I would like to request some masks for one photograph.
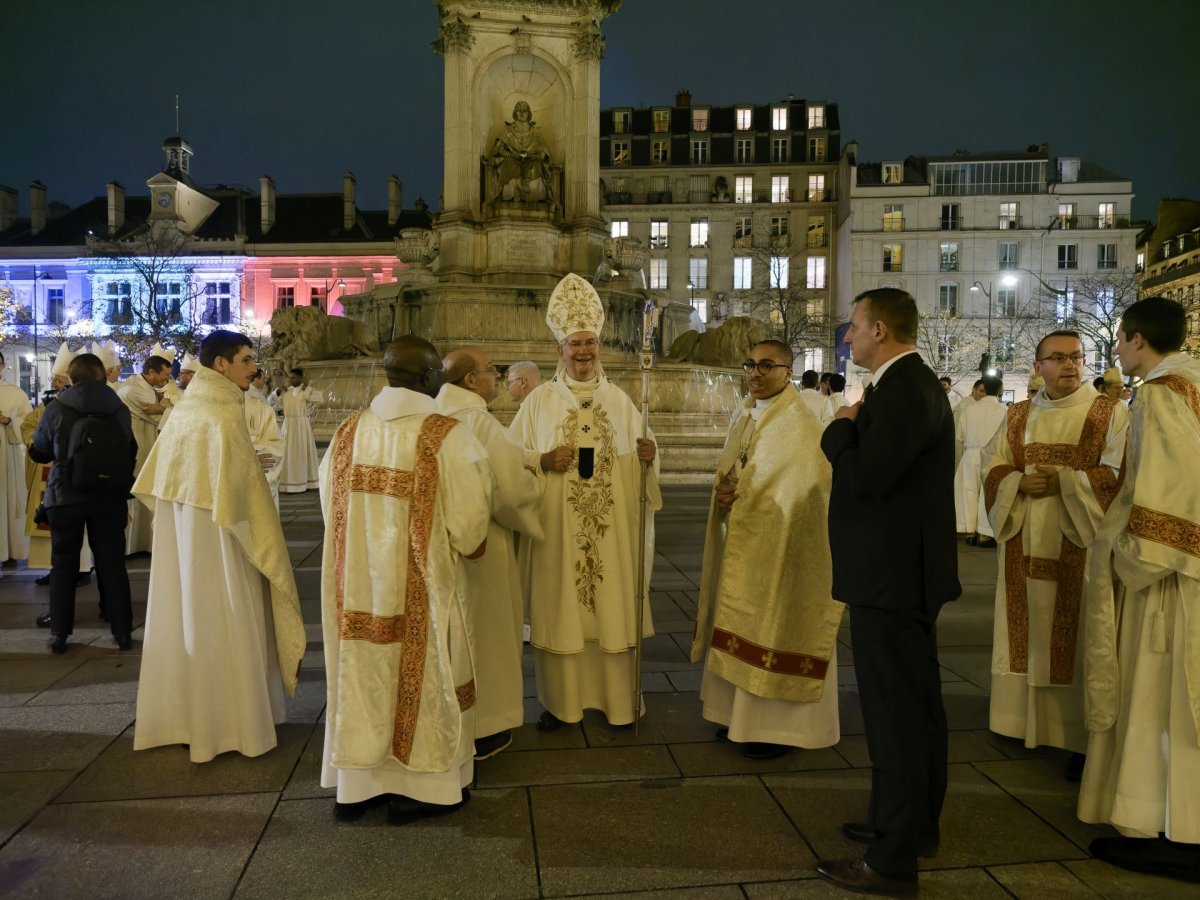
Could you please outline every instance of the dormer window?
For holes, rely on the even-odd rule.
[[[886,162],[882,164],[882,183],[886,185],[891,184],[901,184],[903,179],[903,164],[899,162]]]
[[[788,106],[776,106],[772,108],[772,130],[779,131],[784,131],[788,130]]]
[[[693,108],[691,117],[692,119],[692,131],[699,132],[705,132],[709,130],[709,108]]]
[[[752,129],[752,117],[753,109],[749,106],[740,106],[735,108],[735,114],[736,130],[741,131],[747,131]]]
[[[627,109],[615,110],[613,114],[613,132],[617,134],[629,133],[631,126],[631,111]]]

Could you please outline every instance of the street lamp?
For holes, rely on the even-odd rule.
[[[324,297],[325,307],[324,311],[328,314],[330,306],[330,299],[329,295],[331,288],[330,282],[326,280],[324,287]],[[341,289],[341,297],[345,296],[347,286],[344,279],[338,279],[332,286],[332,287]]]
[[[995,377],[999,371],[994,367],[992,356],[993,349],[992,338],[992,327],[993,305],[992,290],[993,284],[990,280],[987,288],[979,281],[975,281],[970,288],[971,291],[982,291],[987,300],[987,350],[981,359],[980,368],[981,374]],[[1003,287],[1011,287],[1017,283],[1017,279],[1011,275],[1006,275],[1000,280]]]

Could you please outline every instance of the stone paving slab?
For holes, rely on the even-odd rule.
[[[627,891],[800,877],[813,871],[815,859],[761,783],[751,776],[600,785],[571,785],[530,789],[543,892],[548,897],[603,891]]]
[[[72,771],[45,771],[41,772],[17,772],[0,774],[0,844],[8,840],[24,822],[30,819],[57,795],[69,783],[76,773]]]
[[[587,746],[581,723],[571,723],[555,731],[545,732],[538,730],[535,723],[537,715],[527,720],[525,725],[513,731],[513,741],[508,751],[563,749],[580,749]]]
[[[39,657],[12,658],[0,659],[0,707],[23,705],[85,663],[83,655],[71,657],[46,654]]]
[[[357,823],[335,823],[332,800],[280,801],[239,886],[237,898],[360,898],[439,897],[537,898],[538,888],[526,790],[514,790],[474,791],[468,806],[450,815],[403,826],[387,826],[385,805],[373,809]]]
[[[975,731],[951,731],[949,735],[948,748],[948,758],[950,763],[1004,760],[1008,758],[988,740],[985,732]],[[867,767],[871,765],[865,733],[856,735],[843,735],[836,749],[853,767]]]
[[[135,707],[129,703],[74,706],[22,707],[0,709],[0,772],[18,772],[38,770],[79,770],[91,763],[122,732],[134,721]]]
[[[643,699],[646,711],[639,724],[637,735],[632,727],[615,727],[608,725],[601,714],[591,710],[585,711],[583,726],[588,745],[594,747],[640,744],[659,744],[714,740],[716,726],[700,718],[700,705],[698,692],[676,693],[646,694]]]
[[[161,900],[166,897],[229,898],[276,803],[275,794],[182,798],[114,803],[57,804],[47,807],[0,851],[0,894],[6,897],[105,898]]]
[[[283,790],[313,729],[313,725],[286,724],[277,726],[279,745],[262,756],[250,758],[235,752],[224,753],[207,763],[195,764],[190,761],[188,751],[180,745],[133,751],[133,729],[129,729],[86,769],[57,800],[62,803],[229,794],[279,793]]]
[[[659,745],[645,746],[626,746],[580,750],[507,751],[475,765],[476,784],[481,788],[525,786],[673,778],[681,774],[666,746]]]
[[[69,674],[30,701],[31,706],[117,703],[136,704],[137,686],[140,669],[140,655],[129,653],[114,653],[86,660]]]
[[[969,897],[973,900],[1007,900],[1009,894],[981,869],[954,870],[925,872],[920,875],[920,897],[924,900],[962,900]],[[751,900],[841,900],[845,898],[860,898],[864,895],[845,891],[818,877],[814,879],[768,884],[749,884],[744,886],[747,898]]]
[[[848,762],[832,748],[808,750],[794,748],[783,756],[772,760],[751,760],[742,755],[737,744],[724,740],[710,742],[674,744],[669,747],[683,777],[693,777],[803,771],[848,768]]]
[[[1089,859],[1077,861],[1067,861],[1062,864],[1073,874],[1107,900],[1195,900],[1200,890],[1197,885],[1123,870],[1108,865],[1098,860]]]
[[[1084,900],[1101,896],[1089,887],[1072,872],[1057,862],[1029,863],[988,867],[988,873],[1017,898],[1036,900],[1043,898],[1054,898],[1058,900]]]
[[[607,898],[607,900],[676,900],[744,900],[744,895],[739,885],[724,885],[708,887],[691,887],[675,889],[579,895],[573,896],[585,898]]]

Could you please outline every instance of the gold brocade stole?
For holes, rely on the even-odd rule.
[[[459,422],[455,419],[432,413],[423,421],[417,440],[413,470],[353,463],[354,438],[361,416],[361,410],[342,423],[334,438],[332,515],[334,523],[335,557],[335,594],[339,639],[343,641],[365,641],[381,645],[400,644],[400,663],[391,755],[406,765],[411,755],[419,713],[429,627],[429,601],[426,574],[438,479],[437,455],[446,436]],[[410,502],[408,546],[397,551],[407,551],[406,591],[404,613],[394,616],[378,616],[369,612],[344,609],[346,565],[346,523],[350,493],[381,494]],[[474,706],[475,688],[473,680],[455,688],[461,710]]]
[[[1050,665],[1050,684],[1069,685],[1073,680],[1078,629],[1087,551],[1073,544],[1064,535],[1058,559],[1025,556],[1022,535],[1019,530],[1004,546],[1004,557],[1010,670],[1014,673],[1028,674],[1029,614],[1027,592],[1027,579],[1057,582],[1051,630]],[[1014,460],[1014,467],[996,467],[988,476],[986,505],[991,508],[999,481],[1012,472],[1024,473],[1027,465],[1055,465],[1086,471],[1101,507],[1107,508],[1115,493],[1117,482],[1110,468],[1099,466],[1115,404],[1105,397],[1097,397],[1089,409],[1077,444],[1024,443],[1031,402],[1027,400],[1013,405],[1006,434]]]

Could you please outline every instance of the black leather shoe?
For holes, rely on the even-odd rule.
[[[119,651],[127,651],[131,649],[132,645],[131,635],[127,633],[119,636],[114,635],[113,639],[116,646]]]
[[[869,824],[860,822],[846,822],[841,827],[842,834],[847,838],[858,843],[868,844],[877,839],[878,834]],[[918,856],[922,858],[934,858],[937,854],[939,841],[926,839],[918,845]]]
[[[1082,776],[1086,761],[1086,755],[1081,753],[1072,753],[1065,767],[1064,777],[1069,782],[1077,783],[1081,781]]]
[[[741,752],[745,758],[753,760],[768,760],[783,757],[791,748],[786,745],[762,742],[747,742],[742,745]]]
[[[721,727],[716,730],[715,735],[718,741],[729,741],[729,731],[728,727]]]
[[[978,541],[977,546],[981,549],[995,549],[997,546],[997,542],[994,538],[981,536]]]
[[[556,731],[568,724],[568,723],[555,717],[550,711],[546,710],[540,716],[536,726],[539,731],[546,732],[551,732]]]
[[[510,729],[478,739],[474,743],[474,761],[482,761],[488,759],[498,754],[512,744],[512,731]]]
[[[973,534],[964,539],[967,546],[977,546],[979,542],[978,536]]]
[[[51,628],[51,618],[50,613],[46,613],[35,618],[35,624],[37,628]]]
[[[50,581],[50,575],[48,572],[47,574],[39,577],[34,581],[37,586],[48,586]]]
[[[1108,864],[1131,871],[1156,875],[1191,883],[1200,883],[1200,849],[1196,845],[1173,842],[1161,836],[1154,839],[1145,839],[1121,837],[1099,838],[1092,841],[1088,848],[1092,856]]]
[[[818,862],[817,871],[822,877],[847,890],[862,893],[901,897],[914,896],[918,893],[918,881],[916,877],[909,879],[899,879],[882,875],[871,869],[863,859],[823,860]]]
[[[421,802],[405,796],[393,795],[388,802],[388,822],[392,825],[403,825],[422,820],[452,813],[462,808],[471,799],[469,790],[463,789],[462,798],[458,803],[447,805]]]
[[[335,802],[335,819],[339,822],[356,822],[370,809],[388,800],[388,795],[382,794],[356,803],[341,803]]]
[[[67,636],[55,634],[50,644],[50,649],[52,653],[60,655],[65,653],[67,648]]]

